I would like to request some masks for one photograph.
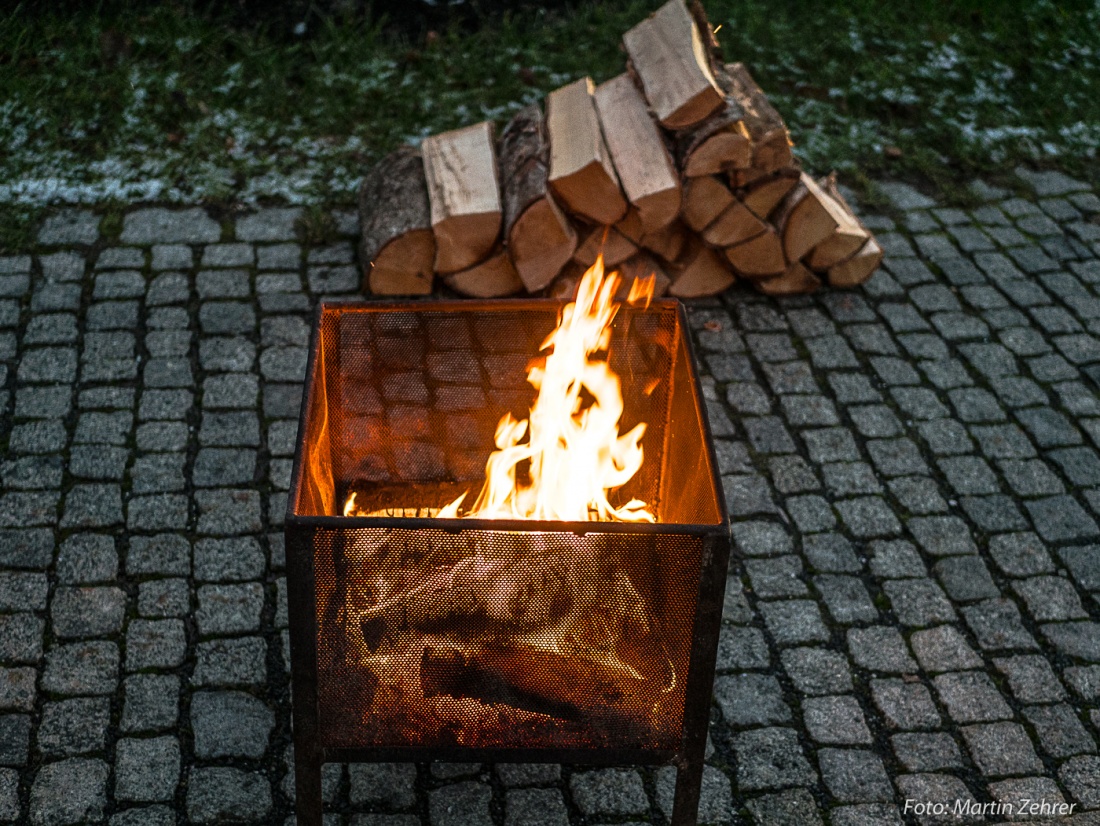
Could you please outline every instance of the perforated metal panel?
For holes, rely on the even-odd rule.
[[[611,501],[615,505],[640,497],[657,513],[658,525],[421,518],[468,489],[477,495],[497,423],[505,411],[525,419],[536,392],[525,381],[528,364],[556,323],[560,307],[548,301],[324,306],[319,316],[287,524],[288,551],[302,582],[291,582],[296,697],[315,695],[317,745],[332,749],[607,749],[672,753],[684,742],[687,699],[698,680],[698,614],[704,569],[713,574],[713,539],[728,532],[681,317],[675,302],[661,302],[646,310],[623,309],[616,319],[609,361],[622,380],[625,408],[622,431],[646,421],[643,468]],[[387,516],[345,518],[338,515],[353,490],[362,509]]]

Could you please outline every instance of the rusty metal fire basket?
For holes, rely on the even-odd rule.
[[[675,765],[678,769],[673,824],[692,824],[696,820],[725,578],[730,548],[728,521],[683,309],[676,301],[657,300],[645,308],[624,306],[614,318],[607,360],[621,379],[625,428],[645,421],[644,464],[616,495],[650,502],[656,522],[579,522],[437,517],[438,507],[480,483],[501,415],[526,416],[532,394],[526,375],[528,364],[556,322],[563,305],[549,300],[320,304],[315,323],[286,524],[298,824],[320,826],[322,763],[431,760]]]

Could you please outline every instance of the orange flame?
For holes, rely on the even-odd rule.
[[[462,517],[509,518],[573,521],[656,521],[646,504],[636,498],[617,508],[610,504],[607,494],[630,481],[644,462],[641,441],[647,425],[640,423],[621,436],[618,427],[624,406],[619,377],[611,370],[606,355],[611,340],[611,325],[620,305],[612,299],[619,285],[616,272],[605,275],[602,255],[580,280],[574,301],[563,307],[558,325],[539,349],[548,353],[528,370],[528,381],[539,391],[527,420],[517,420],[508,413],[498,423],[495,440],[497,449],[487,460],[485,483],[473,506]],[[648,304],[654,290],[655,277],[635,279],[627,302]],[[439,517],[457,517],[466,493],[437,513]],[[517,467],[528,461],[527,484],[517,477]]]

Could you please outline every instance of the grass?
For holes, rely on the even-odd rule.
[[[152,5],[136,13],[91,6],[70,14],[36,11],[30,1],[0,19],[0,129],[6,148],[0,155],[0,247],[23,246],[40,212],[50,204],[155,201],[349,203],[364,167],[401,142],[487,118],[503,123],[518,107],[585,73],[600,81],[623,70],[620,33],[657,6],[657,1],[614,0],[495,17],[475,28],[454,26],[424,35],[396,35],[386,22],[332,15],[315,19],[300,37],[287,32],[284,21],[243,25],[215,12],[196,13],[179,4]],[[994,177],[1020,162],[1053,166],[1097,180],[1100,110],[1100,7],[1092,3],[909,0],[904,4],[851,0],[819,5],[800,0],[710,0],[708,10],[728,58],[746,61],[787,120],[802,158],[815,171],[839,168],[852,180],[884,175],[925,181],[949,192],[978,173]]]

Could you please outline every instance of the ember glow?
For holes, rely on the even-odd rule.
[[[471,509],[462,511],[466,493],[438,512],[439,517],[511,518],[572,521],[656,521],[644,502],[634,498],[617,509],[608,500],[609,493],[627,483],[642,466],[645,423],[640,423],[623,435],[618,432],[624,405],[619,377],[610,369],[607,356],[611,340],[611,324],[620,306],[613,298],[620,282],[616,273],[605,273],[601,255],[580,281],[574,301],[563,308],[557,327],[540,346],[546,357],[528,370],[528,382],[539,391],[528,419],[518,420],[506,413],[496,429],[496,449],[487,460],[485,483]],[[634,281],[628,301],[648,305],[654,284],[653,278]],[[526,482],[518,471],[526,462]]]

